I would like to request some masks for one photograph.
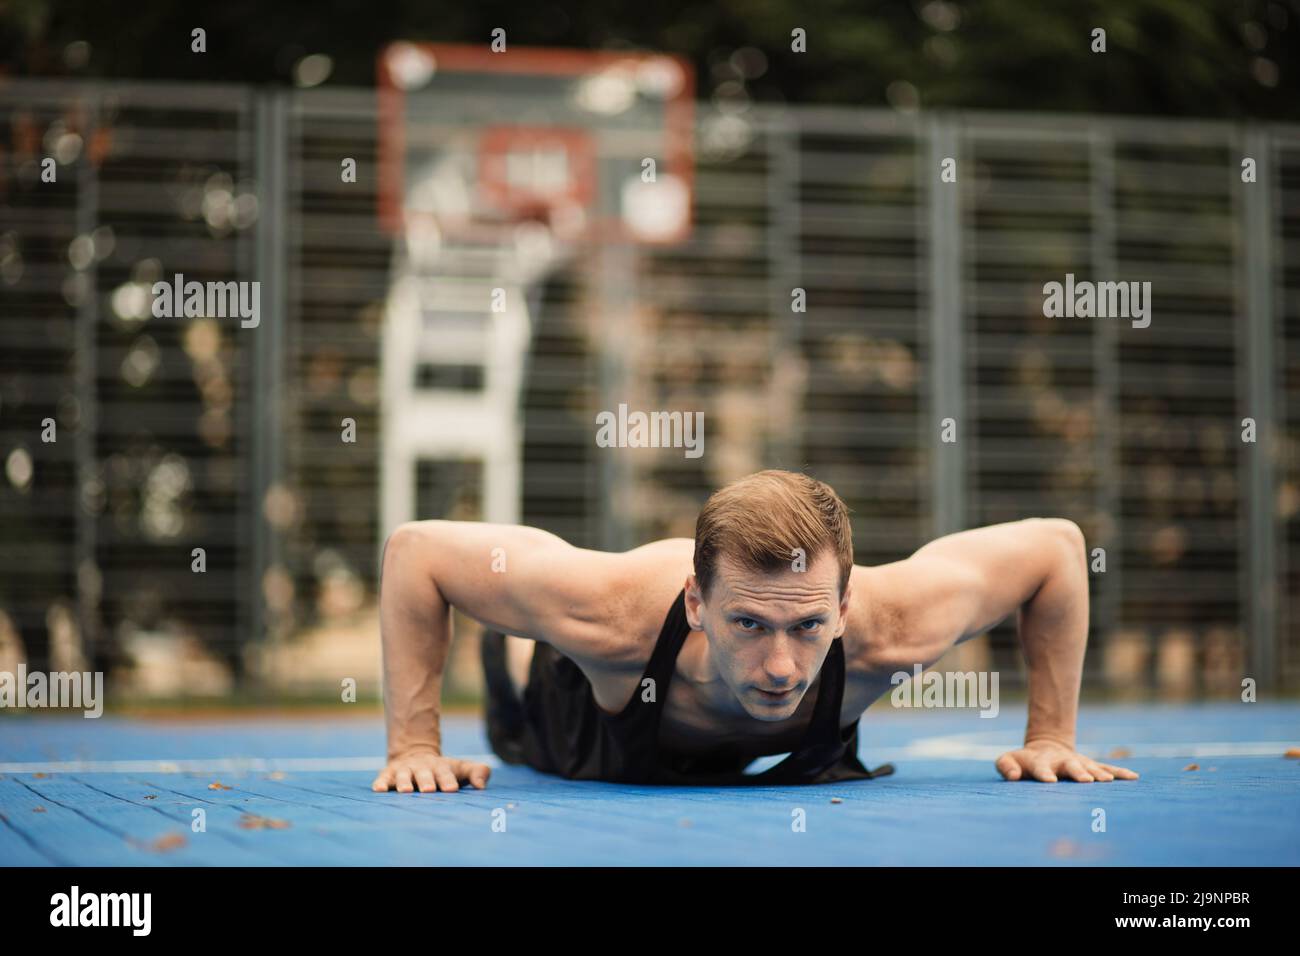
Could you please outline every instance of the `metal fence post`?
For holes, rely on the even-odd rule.
[[[634,402],[637,396],[629,395],[630,379],[625,355],[629,325],[634,323],[632,312],[635,296],[637,251],[623,240],[602,244],[598,256],[595,278],[600,315],[597,381],[598,411],[617,413],[619,402]],[[596,427],[594,414],[587,422],[593,454],[597,456],[597,511],[601,523],[594,536],[595,546],[606,551],[623,551],[632,547],[633,529],[625,507],[631,499],[630,485],[638,477],[629,460],[627,449],[595,446]]]
[[[769,369],[774,378],[770,387],[777,388],[795,380],[788,369],[783,375],[780,365],[791,360],[802,365],[803,315],[792,310],[791,292],[801,284],[799,181],[799,125],[793,113],[783,110],[769,116],[765,126],[765,139],[768,162],[766,193],[768,207],[767,244],[769,289],[773,330]],[[801,471],[803,449],[801,439],[804,429],[800,424],[804,397],[802,386],[798,392],[790,392],[789,397],[799,403],[797,408],[788,409],[787,425],[772,435],[768,451],[773,466],[794,471]]]
[[[942,116],[931,119],[922,129],[928,141],[926,153],[927,165],[922,171],[929,216],[927,239],[929,266],[929,318],[930,378],[927,393],[929,412],[922,417],[922,427],[928,430],[922,445],[931,449],[932,534],[937,537],[964,529],[967,518],[966,493],[969,443],[974,441],[973,421],[966,418],[965,346],[963,332],[964,290],[961,251],[963,225],[960,196],[961,185],[972,170],[961,168],[959,121]],[[945,183],[939,178],[943,159],[958,160],[958,181]],[[942,442],[940,422],[951,417],[956,423],[956,443]]]
[[[1234,187],[1242,197],[1238,206],[1243,236],[1244,261],[1239,264],[1238,277],[1243,284],[1241,305],[1245,321],[1239,323],[1246,364],[1236,363],[1246,379],[1238,385],[1242,403],[1241,415],[1256,420],[1256,445],[1243,445],[1242,486],[1246,489],[1245,516],[1241,523],[1244,555],[1240,595],[1249,628],[1247,666],[1260,687],[1280,686],[1278,642],[1282,639],[1277,626],[1277,533],[1274,474],[1281,445],[1278,435],[1276,356],[1280,351],[1274,296],[1274,234],[1277,227],[1273,189],[1277,176],[1272,139],[1264,128],[1249,127],[1242,138],[1243,156],[1255,158],[1257,169],[1256,183],[1241,183],[1239,164],[1233,164]]]
[[[258,197],[258,215],[254,232],[250,264],[253,279],[261,282],[261,317],[257,328],[239,330],[250,337],[248,423],[250,439],[250,473],[248,506],[244,517],[248,530],[245,630],[238,636],[242,642],[267,640],[269,627],[264,588],[265,573],[278,561],[279,542],[264,513],[265,496],[282,475],[282,404],[284,338],[287,319],[287,285],[288,125],[288,94],[278,90],[258,90],[252,96],[253,128],[252,156]]]
[[[1115,322],[1095,323],[1093,335],[1095,446],[1097,480],[1095,501],[1102,524],[1099,544],[1106,550],[1105,574],[1098,579],[1096,607],[1101,612],[1093,617],[1092,630],[1103,634],[1119,624],[1122,589],[1123,540],[1119,426],[1120,412],[1118,400],[1120,383],[1119,333]],[[1117,277],[1116,245],[1114,140],[1108,131],[1093,125],[1089,132],[1089,160],[1091,217],[1090,256],[1094,273],[1101,278]]]
[[[84,489],[97,477],[99,281],[97,259],[93,258],[82,274],[87,284],[77,308],[75,340],[76,352],[74,391],[77,399],[78,421],[74,437],[74,472],[73,505],[75,512],[75,545],[74,584],[77,596],[77,617],[84,655],[92,668],[98,670],[102,666],[100,645],[102,580],[98,564],[98,517],[87,509],[83,495]],[[99,179],[89,149],[82,154],[77,170],[76,229],[78,236],[90,237],[99,225]],[[86,110],[84,142],[94,142],[101,109],[100,95],[87,89],[74,97],[81,100]]]

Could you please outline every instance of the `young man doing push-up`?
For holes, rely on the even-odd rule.
[[[483,624],[489,740],[502,760],[575,779],[678,784],[806,784],[871,778],[893,769],[868,770],[857,757],[859,718],[872,702],[892,688],[892,674],[935,663],[948,649],[1016,613],[1029,678],[1029,711],[1024,746],[1000,756],[995,767],[1007,780],[1094,782],[1138,778],[1131,770],[1095,761],[1075,751],[1076,712],[1089,623],[1088,582],[1083,535],[1074,523],[1059,519],[1032,519],[956,533],[934,540],[904,560],[876,567],[854,566],[848,509],[830,486],[802,474],[764,470],[712,494],[700,512],[694,539],[664,539],[619,555],[577,548],[546,532],[526,527],[443,521],[405,523],[388,538],[382,563],[381,612],[389,760],[372,785],[376,791],[456,791],[462,783],[485,788],[491,768],[442,752],[439,717],[452,607]],[[503,634],[534,642],[525,685],[510,678]],[[790,754],[761,775],[742,772],[756,757]]]

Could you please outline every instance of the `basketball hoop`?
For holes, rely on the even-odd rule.
[[[416,218],[431,217],[448,241],[492,242],[520,222],[541,222],[563,243],[621,241],[643,244],[672,244],[690,235],[694,181],[694,83],[690,64],[673,56],[632,52],[515,48],[499,54],[472,45],[397,43],[381,52],[378,73],[380,138],[377,206],[384,228],[399,234]]]

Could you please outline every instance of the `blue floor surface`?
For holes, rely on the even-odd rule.
[[[992,764],[997,755],[1018,745],[1024,728],[1023,706],[983,720],[974,712],[871,710],[861,721],[862,758],[870,766],[892,761],[896,774],[874,780],[801,788],[661,788],[567,781],[496,761],[488,790],[444,794],[375,794],[368,791],[385,745],[379,718],[185,721],[10,716],[0,720],[0,864],[7,865],[924,865],[1300,865],[1300,761],[1282,755],[1300,744],[1300,704],[1216,704],[1195,706],[1084,707],[1079,721],[1079,749],[1103,761],[1117,747],[1132,754],[1107,760],[1140,772],[1140,781],[1090,784],[1003,782]],[[451,716],[444,721],[444,747],[453,755],[484,757],[489,752],[479,719]],[[192,829],[196,809],[204,812],[206,830]],[[1099,810],[1104,812],[1105,832],[1093,831]]]

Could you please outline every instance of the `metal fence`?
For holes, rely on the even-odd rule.
[[[696,228],[687,245],[653,250],[608,244],[569,264],[540,287],[524,402],[524,519],[586,547],[624,548],[660,535],[691,535],[696,508],[718,483],[765,466],[805,468],[834,485],[854,509],[858,563],[895,561],[938,533],[1037,514],[1073,517],[1106,557],[1094,575],[1089,679],[1110,686],[1232,693],[1246,674],[1266,686],[1296,687],[1300,656],[1300,361],[1300,132],[1297,128],[1110,118],[972,114],[907,116],[879,111],[788,107],[699,116]],[[257,647],[374,603],[379,527],[380,340],[394,244],[374,220],[375,105],[371,90],[267,91],[236,87],[12,81],[0,86],[0,485],[0,607],[34,663],[81,649],[103,666],[148,653],[148,635],[187,633],[238,677]],[[706,454],[698,460],[666,448],[612,456],[594,445],[594,413],[618,406],[705,411]],[[262,321],[150,319],[143,296],[149,282],[179,271],[196,280],[259,279]],[[1153,283],[1153,322],[1043,317],[1043,283],[1078,278]],[[421,516],[475,516],[482,468],[447,460],[419,468]],[[1013,633],[1003,628],[982,644],[984,659],[1012,674],[1019,668]],[[340,158],[358,160],[358,183],[340,182]],[[357,443],[339,447],[342,419],[355,420]],[[57,182],[41,182],[42,157],[57,157]],[[940,441],[941,420],[954,420],[957,442]],[[1257,182],[1241,182],[1245,157],[1257,162]],[[1255,420],[1258,440],[1243,442],[1243,418]],[[205,549],[206,572],[194,573],[194,548]],[[57,441],[42,441],[45,419],[55,420]],[[806,292],[806,312],[791,308],[794,289]],[[938,175],[950,157],[957,181]]]

